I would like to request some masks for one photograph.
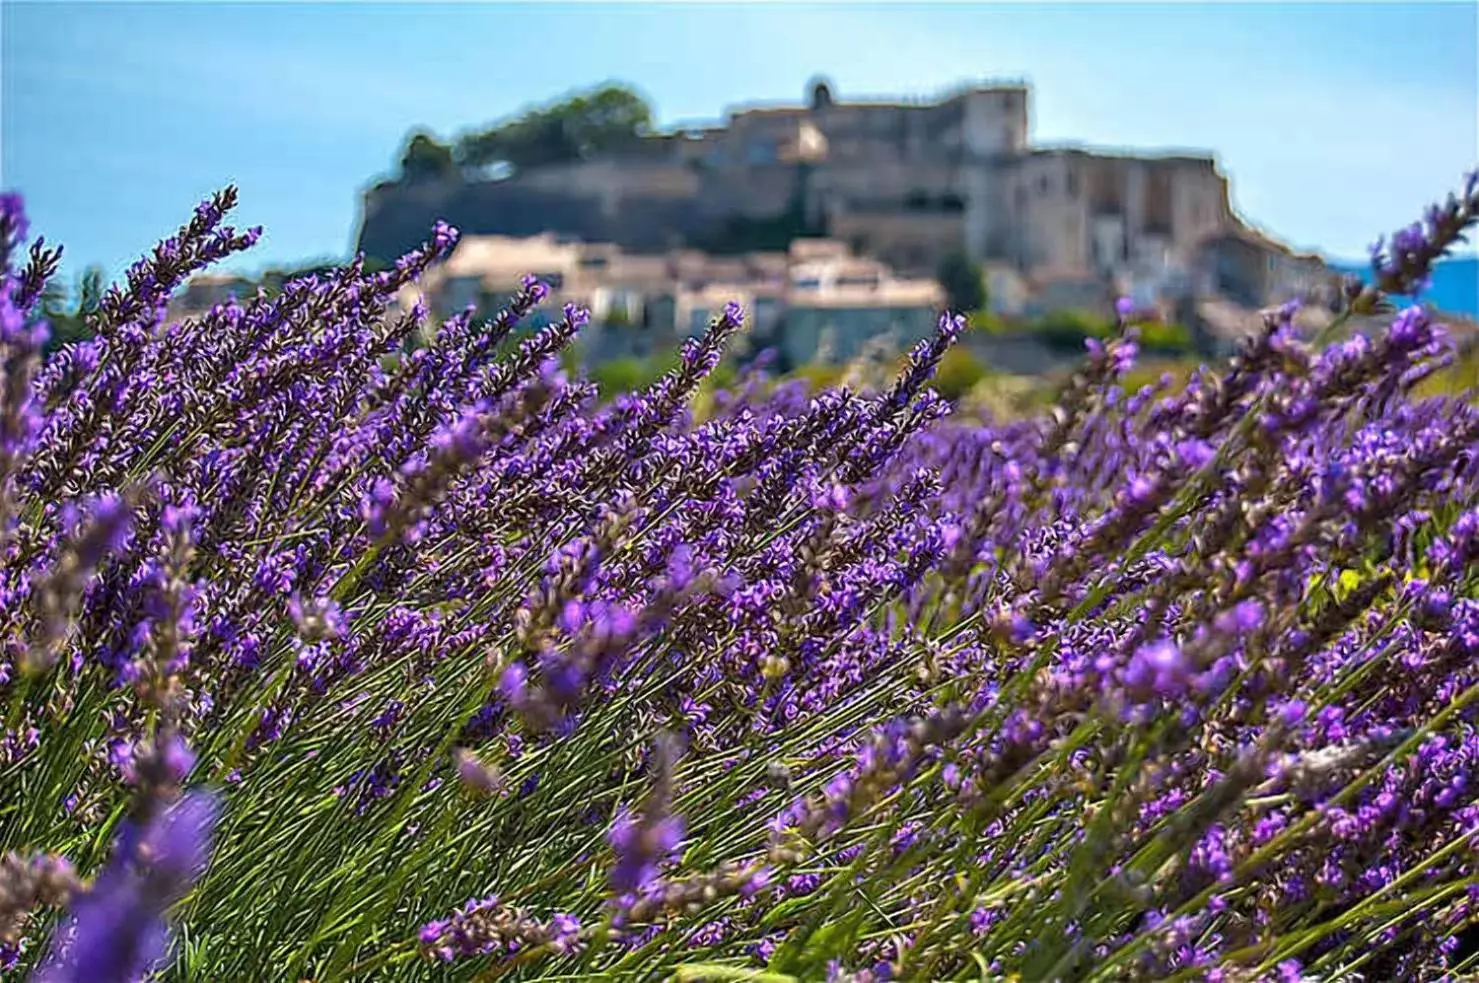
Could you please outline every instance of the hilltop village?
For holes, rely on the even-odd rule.
[[[1211,154],[1144,154],[1034,145],[1030,138],[1031,88],[1018,82],[971,85],[932,100],[847,100],[818,80],[800,105],[735,108],[721,124],[645,133],[607,152],[522,166],[510,175],[451,167],[380,182],[364,192],[358,249],[373,257],[392,258],[419,244],[434,221],[445,218],[464,233],[456,253],[422,285],[440,313],[498,301],[528,272],[554,287],[553,303],[575,300],[591,307],[598,327],[588,353],[597,359],[650,352],[695,331],[722,302],[739,299],[752,313],[756,341],[777,348],[786,363],[846,359],[885,333],[904,344],[928,331],[948,296],[939,271],[953,261],[980,272],[988,313],[1009,321],[1064,310],[1105,312],[1119,295],[1190,329],[1199,352],[1213,354],[1258,323],[1258,309],[1294,296],[1329,302],[1337,280],[1318,257],[1298,255],[1247,224],[1231,209],[1228,180]],[[205,303],[226,284],[201,284],[194,300]]]

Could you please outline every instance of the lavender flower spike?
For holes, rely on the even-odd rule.
[[[52,954],[37,978],[38,983],[131,983],[157,968],[168,954],[169,934],[165,919],[166,910],[185,895],[207,865],[217,804],[209,794],[194,792],[158,814],[139,832],[126,825],[111,863],[88,892],[76,901],[54,940]]]

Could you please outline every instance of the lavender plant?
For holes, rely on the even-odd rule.
[[[359,262],[174,321],[166,302],[192,272],[251,246],[258,234],[222,225],[237,196],[227,188],[126,276],[89,314],[92,337],[40,361],[46,330],[36,305],[61,253],[28,236],[19,198],[0,201],[0,965],[7,980],[663,979],[728,980],[1455,980],[1479,966],[1479,592],[1479,415],[1467,399],[1417,395],[1449,346],[1428,308],[1397,311],[1384,334],[1301,339],[1287,306],[1228,365],[1204,368],[1184,387],[1124,388],[1137,334],[1129,310],[1042,417],[1003,422],[953,413],[928,380],[964,323],[951,314],[882,390],[822,390],[753,374],[694,414],[694,397],[744,319],[731,305],[648,390],[604,403],[558,359],[587,318],[576,308],[537,332],[518,327],[548,296],[533,280],[491,321],[396,311],[392,299],[456,244],[450,227],[382,273]],[[1479,217],[1479,176],[1376,258],[1377,288],[1350,291],[1343,321],[1412,288]]]

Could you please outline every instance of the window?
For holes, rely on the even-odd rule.
[[[1039,196],[1046,196],[1050,188],[1050,181],[1048,175],[1044,174],[1038,178],[1038,190]]]
[[[1076,172],[1070,171],[1066,177],[1066,193],[1069,198],[1076,198],[1078,194],[1078,176]]]
[[[551,290],[560,290],[563,286],[563,274],[560,272],[535,273],[535,278],[541,282],[547,284]]]

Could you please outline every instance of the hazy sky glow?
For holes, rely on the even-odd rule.
[[[1357,257],[1376,235],[1411,220],[1479,162],[1479,6],[1472,2],[1365,4],[687,4],[114,3],[0,1],[0,185],[25,193],[36,230],[68,246],[68,271],[96,261],[114,273],[189,216],[193,203],[230,181],[242,188],[238,224],[263,224],[267,235],[242,267],[346,255],[354,234],[360,188],[392,168],[408,129],[421,124],[444,136],[607,78],[628,81],[649,95],[663,123],[718,118],[726,106],[745,101],[798,101],[813,74],[829,75],[838,96],[931,94],[971,78],[1025,78],[1034,86],[1034,140],[1136,148],[1178,147],[1214,150],[1233,181],[1235,205],[1246,217],[1297,246]]]

